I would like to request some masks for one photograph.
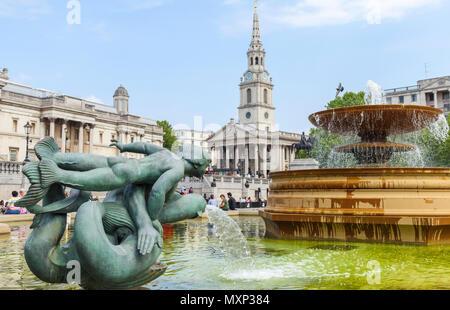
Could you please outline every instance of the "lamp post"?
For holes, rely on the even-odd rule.
[[[31,129],[32,129],[32,126],[28,121],[25,126],[24,125],[26,136],[26,156],[24,162],[25,163],[26,163],[30,162],[29,157],[29,149],[30,137],[29,137]]]

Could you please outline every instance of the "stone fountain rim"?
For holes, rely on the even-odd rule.
[[[420,110],[426,112],[434,112],[438,114],[443,114],[442,110],[434,107],[425,106],[421,105],[401,104],[386,104],[382,105],[363,105],[343,107],[325,110],[313,113],[309,117],[310,120],[314,119],[314,116],[318,115],[338,113],[346,113],[355,111],[360,112],[373,110],[377,110],[377,111],[381,110],[385,111],[386,110]]]
[[[432,167],[359,167],[355,168],[331,168],[317,169],[295,170],[271,172],[270,176],[271,178],[282,177],[309,176],[340,176],[344,177],[349,176],[357,176],[372,175],[383,176],[416,175],[420,176],[429,175],[435,176],[442,175],[450,176],[450,168]]]

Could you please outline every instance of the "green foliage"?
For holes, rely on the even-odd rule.
[[[169,122],[165,120],[161,121],[157,121],[158,126],[162,127],[164,132],[163,141],[163,147],[171,151],[174,144],[177,140],[176,136],[175,136],[173,128]]]
[[[365,103],[365,93],[362,91],[358,93],[350,92],[346,92],[342,97],[338,97],[335,99],[329,102],[326,106],[327,109],[331,109],[344,107],[355,106],[364,105]]]

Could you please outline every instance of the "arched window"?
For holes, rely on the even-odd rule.
[[[253,65],[253,57],[251,57],[250,60],[250,64]]]
[[[247,89],[247,103],[250,104],[252,100],[252,96],[251,89]]]
[[[267,89],[264,89],[264,103],[267,104],[268,102],[268,93]]]
[[[264,59],[265,58],[261,57],[261,65],[264,65]]]
[[[259,61],[257,60],[259,60],[257,56],[255,59],[255,64],[258,65],[259,63]]]

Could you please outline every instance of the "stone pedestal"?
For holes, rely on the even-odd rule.
[[[319,169],[319,164],[316,160],[312,158],[307,158],[309,159],[296,159],[290,163],[290,170],[302,170],[315,169]]]

